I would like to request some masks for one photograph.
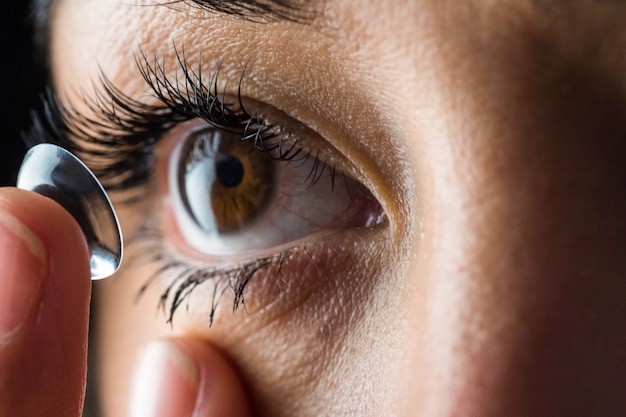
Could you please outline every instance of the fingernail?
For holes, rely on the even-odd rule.
[[[40,290],[47,268],[47,253],[43,242],[27,227],[15,217],[4,210],[0,210],[0,337],[9,333],[21,325],[36,305],[40,297]]]
[[[129,417],[187,417],[193,414],[197,398],[199,385],[199,370],[194,361],[185,353],[173,344],[166,341],[158,341],[150,344],[142,353],[132,382],[129,412]]]

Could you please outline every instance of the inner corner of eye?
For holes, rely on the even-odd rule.
[[[375,227],[384,223],[385,214],[379,203],[365,186],[321,160],[310,150],[297,149],[291,140],[288,146],[275,137],[268,141],[246,140],[241,132],[210,127],[190,129],[169,155],[168,170],[169,187],[175,222],[186,243],[199,252],[211,255],[235,255],[255,253],[296,244],[301,241],[323,233],[346,229]]]

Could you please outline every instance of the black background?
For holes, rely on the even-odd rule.
[[[29,17],[29,2],[21,0],[19,1],[5,2],[0,13],[0,28],[2,32],[0,38],[0,51],[2,58],[0,66],[0,98],[1,102],[0,123],[0,186],[14,185],[18,167],[26,148],[21,139],[21,132],[28,128],[30,118],[29,113],[31,108],[38,107],[39,95],[43,88],[46,71],[43,64],[34,64],[40,60],[36,59],[32,39],[32,28]]]

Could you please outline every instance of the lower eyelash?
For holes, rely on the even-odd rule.
[[[213,324],[218,305],[225,292],[231,290],[234,296],[233,311],[245,306],[245,288],[257,274],[272,269],[276,270],[277,279],[284,281],[283,268],[292,259],[302,256],[306,257],[319,273],[320,269],[306,244],[296,245],[282,250],[275,254],[257,258],[240,264],[220,267],[190,266],[188,261],[179,259],[165,247],[161,233],[155,226],[146,224],[128,244],[141,247],[134,251],[135,257],[127,260],[128,265],[135,262],[159,264],[157,268],[139,289],[136,296],[136,300],[140,299],[150,287],[166,273],[174,278],[168,278],[169,283],[159,297],[158,308],[166,317],[166,322],[173,326],[174,317],[181,306],[185,305],[188,311],[190,297],[196,288],[208,282],[213,282],[213,293],[209,318],[209,325]],[[341,254],[340,250],[319,238],[314,244],[326,245],[337,255]],[[339,230],[332,233],[342,232]]]

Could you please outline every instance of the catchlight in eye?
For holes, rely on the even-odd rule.
[[[265,209],[273,194],[272,185],[275,179],[274,161],[234,134],[214,129],[204,129],[194,133],[181,150],[180,157],[181,166],[177,171],[177,185],[185,210],[207,235],[219,235],[242,229],[250,225]]]

